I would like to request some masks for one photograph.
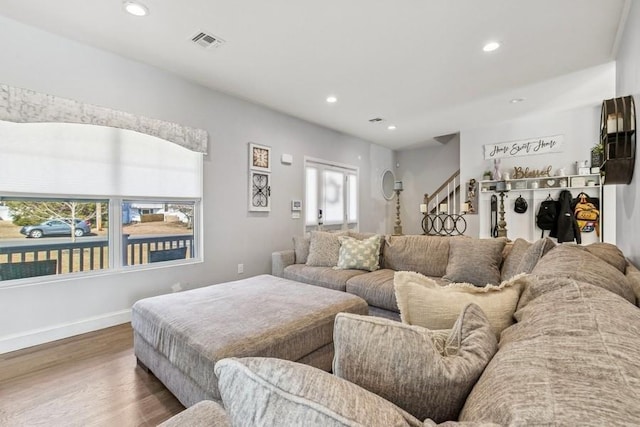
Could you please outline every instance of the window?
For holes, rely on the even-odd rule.
[[[349,228],[357,227],[358,221],[358,169],[352,166],[342,165],[320,160],[305,159],[305,225],[308,230],[314,229],[319,225],[330,229]]]
[[[188,262],[193,259],[200,259],[198,224],[202,191],[202,155],[165,140],[132,131],[99,126],[62,123],[35,123],[21,124],[0,121],[0,246],[0,280],[4,281],[41,275],[79,273],[95,270],[121,269],[162,262]]]
[[[109,239],[107,227],[109,220],[109,202],[104,200],[68,199],[30,199],[2,196],[0,205],[0,281],[47,275],[73,273],[85,271],[101,270],[109,268]]]
[[[122,202],[122,216],[123,220],[122,235],[122,247],[127,249],[123,254],[123,265],[135,265],[174,260],[195,258],[197,253],[194,243],[194,232],[195,201],[178,201],[168,202],[144,200],[127,200]]]

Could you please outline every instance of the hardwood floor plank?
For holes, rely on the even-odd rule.
[[[137,366],[133,350],[133,336],[130,323],[10,353],[0,355],[0,426],[155,426],[185,409],[175,397],[152,375],[145,372]]]

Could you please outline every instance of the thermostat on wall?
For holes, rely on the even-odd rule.
[[[293,158],[291,154],[282,154],[281,157],[281,163],[289,165],[292,164]]]
[[[302,209],[302,204],[301,200],[292,200],[291,203],[291,210],[294,211],[301,211]]]

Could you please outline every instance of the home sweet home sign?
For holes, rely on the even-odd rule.
[[[490,160],[500,158],[504,158],[562,152],[564,143],[564,135],[553,135],[555,136],[538,137],[529,139],[493,144],[484,144],[484,158]]]

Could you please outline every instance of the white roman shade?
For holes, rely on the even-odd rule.
[[[129,130],[94,125],[62,123],[17,123],[0,121],[0,192],[60,195],[176,198],[202,198],[202,177],[203,155],[163,139]]]

